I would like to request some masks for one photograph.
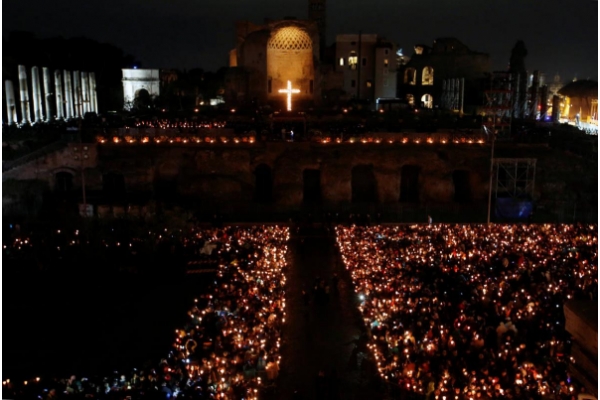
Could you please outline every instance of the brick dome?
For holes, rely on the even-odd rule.
[[[296,27],[285,27],[278,30],[269,40],[267,48],[270,50],[312,50],[312,41],[308,34],[301,29]]]

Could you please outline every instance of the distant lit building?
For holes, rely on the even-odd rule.
[[[225,96],[228,101],[237,102],[246,102],[257,99],[260,103],[270,103],[279,107],[284,106],[285,96],[280,95],[279,90],[286,87],[287,81],[291,81],[292,87],[301,91],[294,98],[294,102],[312,103],[320,96],[319,83],[319,35],[317,22],[310,20],[301,20],[290,17],[280,20],[268,21],[260,26],[247,21],[237,21],[236,26],[237,45],[229,54],[229,70],[225,84]]]
[[[482,104],[480,82],[490,70],[490,58],[488,54],[473,51],[457,39],[453,38],[441,38],[434,41],[432,47],[421,44],[414,45],[414,52],[409,61],[399,67],[398,78],[398,96],[406,99],[409,103],[419,107],[430,108],[439,107],[442,102],[444,80],[455,79],[464,79],[464,101],[465,107],[478,105]]]
[[[343,90],[348,98],[367,100],[374,103],[377,98],[396,98],[396,80],[398,64],[397,45],[375,34],[343,34],[336,37],[335,56],[335,71],[343,74]]]
[[[135,69],[122,69],[123,76],[122,80],[123,84],[124,104],[124,109],[129,110],[133,107],[134,101],[140,97],[144,98],[153,99],[160,95],[160,73],[158,69]]]
[[[560,113],[561,117],[573,121],[592,123],[597,125],[598,117],[598,82],[591,80],[578,80],[569,83],[559,90],[559,94],[564,96]]]

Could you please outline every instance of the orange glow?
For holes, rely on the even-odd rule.
[[[287,82],[287,88],[285,89],[281,89],[280,88],[279,93],[283,93],[287,94],[287,111],[291,111],[292,109],[292,94],[296,94],[301,92],[299,89],[293,89],[292,86],[290,79]]]

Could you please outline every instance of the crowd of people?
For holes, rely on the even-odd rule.
[[[136,121],[134,128],[147,128],[170,129],[196,129],[203,128],[201,129],[224,128],[227,122],[222,121],[211,121],[207,120],[197,121],[189,121],[186,119],[179,121],[180,120],[162,119],[155,119],[151,120]]]
[[[285,275],[287,244],[290,229],[285,227],[265,226],[249,228],[232,227],[197,230],[190,236],[181,236],[182,246],[196,246],[196,254],[209,258],[218,265],[214,283],[209,290],[197,298],[188,314],[189,318],[186,325],[176,330],[173,347],[166,357],[150,369],[132,371],[126,374],[116,372],[111,376],[91,379],[73,376],[65,379],[34,378],[28,381],[16,382],[7,379],[3,381],[3,398],[32,398],[46,400],[62,398],[95,398],[128,399],[135,398],[254,399],[277,378],[279,372],[281,331],[285,318]],[[11,247],[28,246],[30,240],[21,238],[13,241]],[[156,240],[172,235],[170,231],[155,235]]]
[[[406,397],[435,399],[534,398],[573,398],[585,390],[569,376],[566,365],[574,360],[568,355],[572,340],[564,328],[563,304],[570,299],[597,300],[597,226],[557,225],[454,225],[438,224],[411,226],[336,227],[337,241],[346,268],[350,271],[368,334],[367,351],[382,378]]]
[[[234,230],[207,239],[218,247],[213,250],[228,256],[219,266],[218,280],[214,291],[200,298],[189,313],[190,321],[182,330],[178,330],[167,371],[179,365],[185,367],[188,386],[192,385],[197,392],[225,399],[255,399],[262,384],[274,381],[278,375],[280,359],[279,351],[282,325],[285,321],[285,277],[284,273],[289,229],[274,226],[247,230]]]

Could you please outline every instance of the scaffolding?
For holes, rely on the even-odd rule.
[[[483,125],[496,136],[501,137],[509,137],[511,128],[512,116],[512,112],[514,105],[514,92],[512,89],[512,76],[509,72],[497,71],[491,74],[487,87],[484,91],[484,116]]]
[[[495,183],[494,187],[495,197],[510,198],[517,200],[532,200],[534,195],[536,168],[536,159],[530,158],[494,158],[495,176]]]
[[[443,90],[442,97],[442,108],[453,111],[459,111],[462,116],[463,111],[464,97],[464,78],[454,78],[450,79],[444,79],[442,85]]]

